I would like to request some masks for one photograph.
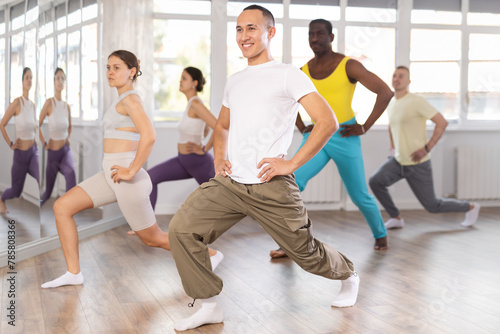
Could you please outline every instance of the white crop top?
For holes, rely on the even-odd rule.
[[[181,120],[178,126],[179,136],[178,143],[185,144],[183,143],[193,142],[197,144],[197,145],[201,145],[205,127],[205,123],[202,119],[189,117],[188,112],[194,99],[202,100],[197,96],[192,96],[188,101],[188,103]]]
[[[25,99],[21,95],[20,100],[21,106],[21,110],[19,114],[14,116],[15,120],[16,139],[27,140],[35,140],[36,123],[36,119],[35,106],[33,102]]]
[[[68,138],[69,120],[68,105],[63,101],[59,101],[55,97],[51,99],[52,105],[52,113],[48,116],[49,126],[49,135],[51,139],[56,140],[64,140]]]
[[[135,132],[123,130],[116,130],[119,128],[135,128],[134,124],[130,117],[121,114],[116,111],[116,107],[119,102],[124,98],[129,95],[134,94],[139,94],[134,90],[130,90],[120,95],[117,99],[107,111],[104,115],[103,119],[104,133],[104,138],[115,139],[121,139],[135,141],[140,141],[140,134]]]

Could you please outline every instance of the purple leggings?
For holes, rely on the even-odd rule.
[[[12,186],[4,191],[1,197],[2,201],[3,201],[21,196],[27,174],[30,174],[39,184],[39,175],[38,152],[37,146],[34,143],[33,146],[27,150],[23,151],[18,149],[14,150],[13,162],[11,170],[11,178]]]
[[[46,184],[45,191],[41,197],[41,206],[51,197],[58,171],[65,177],[66,183],[66,191],[68,191],[76,185],[76,178],[72,154],[69,146],[65,145],[62,148],[56,151],[52,150],[48,150],[48,154],[46,170]]]
[[[153,209],[154,209],[157,201],[158,184],[162,182],[194,178],[200,184],[206,182],[215,175],[213,160],[213,157],[209,152],[204,155],[190,154],[178,154],[178,156],[159,164],[148,170],[149,175],[153,186],[150,198]]]

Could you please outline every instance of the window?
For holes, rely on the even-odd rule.
[[[7,70],[6,57],[6,51],[5,46],[6,48],[5,29],[5,11],[0,9],[0,110],[5,110],[7,107],[7,103],[5,97],[5,90],[6,92],[5,82]],[[0,115],[4,113],[4,111],[0,111]]]
[[[430,103],[444,115],[448,119],[458,119],[460,111],[459,103],[460,69],[459,62],[461,59],[461,32],[457,30],[441,30],[413,29],[411,32],[410,69],[411,83],[410,90],[415,93],[419,93],[428,99]]]
[[[210,101],[210,93],[211,25],[209,20],[178,20],[170,19],[166,20],[158,19],[154,21],[154,56],[155,60],[154,67],[156,77],[154,82],[155,108],[154,121],[178,121],[186,105],[186,100],[184,95],[178,91],[180,78],[184,68],[190,66],[200,68],[207,82],[200,96],[207,106]]]
[[[375,22],[377,23],[392,22],[396,22],[396,1],[378,0],[348,0],[348,6],[346,9],[346,21],[352,21]]]
[[[396,40],[394,28],[365,27],[354,26],[350,26],[346,28],[345,38],[346,42],[345,49],[345,54],[358,61],[363,64],[365,68],[378,76],[390,87],[392,75],[395,67],[395,42]],[[357,84],[353,98],[352,107],[355,113],[357,120],[362,124],[367,119],[373,108],[376,99],[376,95],[360,84]],[[389,122],[385,113],[379,118],[378,123],[386,124]]]
[[[159,0],[154,0],[154,11],[159,13],[178,14],[206,15],[210,15],[211,11],[211,5],[210,1],[204,0],[169,0],[165,1]]]
[[[470,34],[469,51],[468,84],[468,118],[476,120],[484,119],[485,120],[500,120],[500,48],[490,47],[493,45],[500,45],[500,34]]]
[[[461,9],[461,0],[442,0],[438,1],[432,0],[419,0],[413,2],[413,9],[411,13],[411,23],[434,24],[445,24],[450,25],[454,24],[456,25],[461,23],[462,15],[460,11]]]
[[[291,3],[289,7],[289,14],[290,18],[295,19],[305,19],[312,20],[318,18],[318,13],[321,13],[321,18],[332,21],[338,21],[340,18],[340,13],[339,0],[318,0],[314,1],[308,0],[291,0]]]
[[[10,93],[9,104],[15,98],[22,95],[23,92],[22,87],[22,77],[24,65],[24,49],[23,44],[24,38],[24,34],[22,31],[11,36],[10,53]]]
[[[467,14],[467,22],[469,25],[488,26],[500,26],[500,1],[478,0],[469,0],[469,11]]]
[[[335,31],[334,50],[358,60],[369,70],[377,75],[390,86],[393,71],[398,64],[410,67],[412,82],[409,90],[424,96],[449,120],[459,119],[464,120],[498,119],[498,104],[499,60],[495,46],[499,45],[500,25],[500,2],[488,0],[425,0],[403,1],[368,0],[199,0],[195,1],[167,0],[154,0],[155,36],[155,120],[176,120],[185,106],[184,96],[178,93],[178,80],[184,64],[198,66],[210,79],[203,97],[206,103],[211,99],[215,109],[219,108],[226,77],[248,66],[235,41],[235,26],[236,18],[246,6],[256,3],[269,9],[275,15],[277,34],[272,43],[272,53],[274,58],[280,61],[301,66],[314,56],[308,45],[308,24],[312,19],[323,18],[331,21]],[[367,118],[377,96],[358,84],[353,101],[353,108],[360,123]],[[383,114],[378,123],[388,122]],[[180,39],[178,31],[182,31],[186,38]]]
[[[283,6],[281,0],[239,0],[235,1],[228,1],[227,6],[227,16],[237,17],[242,12],[244,8],[253,4],[257,4],[264,7],[270,11],[273,15],[275,19],[283,17]]]
[[[70,105],[72,118],[83,121],[94,121],[98,119],[98,65],[98,41],[100,22],[97,0],[67,0],[52,8],[48,9],[39,15],[40,32],[39,37],[40,59],[42,68],[40,72],[43,77],[41,81],[40,98],[43,102],[54,95],[54,72],[57,67],[63,68],[67,76],[66,88],[63,92],[63,98]]]

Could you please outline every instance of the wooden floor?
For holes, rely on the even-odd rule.
[[[482,208],[476,228],[460,229],[458,225],[464,214],[445,214],[433,215],[423,211],[402,211],[407,225],[403,229],[389,231],[390,250],[374,252],[369,229],[359,212],[310,212],[314,225],[314,235],[345,254],[353,261],[361,279],[358,301],[354,307],[342,309],[331,308],[330,303],[339,290],[340,283],[308,274],[288,259],[270,261],[268,251],[275,247],[274,242],[254,221],[245,218],[212,245],[226,255],[216,272],[224,279],[224,288],[219,299],[225,310],[225,323],[206,326],[185,333],[475,333],[500,333],[500,208]],[[10,298],[7,268],[0,269],[1,320],[0,333],[174,333],[173,326],[175,322],[193,313],[200,305],[196,303],[194,309],[186,305],[193,300],[184,295],[171,253],[146,247],[137,238],[126,235],[127,227],[123,226],[83,241],[80,248],[82,269],[86,281],[83,286],[41,290],[39,284],[63,274],[65,267],[61,248],[16,264],[16,327],[9,326],[7,315]],[[165,230],[171,216],[161,216],[158,221]]]

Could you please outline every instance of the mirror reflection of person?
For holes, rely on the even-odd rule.
[[[23,71],[22,79],[23,91],[23,95],[15,99],[8,107],[0,123],[0,129],[5,140],[9,146],[14,151],[13,164],[11,170],[11,187],[5,190],[1,196],[0,205],[0,213],[8,213],[5,201],[14,198],[19,197],[22,193],[27,173],[39,182],[39,174],[38,151],[35,139],[36,131],[36,117],[35,104],[29,100],[29,92],[32,86],[32,73],[30,68],[26,67]],[[11,140],[5,128],[9,121],[13,116],[15,120],[15,140]]]
[[[155,142],[156,134],[152,123],[145,111],[140,97],[134,89],[133,84],[141,73],[138,59],[132,52],[119,50],[108,55],[107,76],[109,86],[117,89],[119,96],[103,117],[104,133],[103,152],[104,150],[103,171],[85,180],[67,192],[54,203],[54,213],[59,237],[67,265],[67,272],[54,280],[43,284],[41,288],[53,288],[66,285],[83,285],[84,278],[80,269],[77,228],[73,216],[78,212],[116,202],[129,225],[146,245],[170,250],[168,234],[163,232],[158,225],[149,197],[152,189],[151,181],[148,174],[142,167],[149,156]],[[218,257],[214,256],[216,262]]]
[[[178,127],[179,135],[178,146],[178,155],[148,170],[153,186],[153,190],[151,194],[151,202],[154,209],[157,199],[157,192],[158,184],[162,182],[193,178],[200,184],[206,182],[215,175],[213,160],[213,156],[209,152],[213,144],[213,134],[206,146],[202,146],[202,140],[204,136],[205,125],[214,130],[217,120],[213,114],[204,106],[203,102],[198,95],[198,92],[202,92],[205,80],[200,70],[193,67],[186,67],[181,76],[179,91],[186,96],[188,103]]]
[[[179,135],[178,146],[178,155],[155,166],[147,171],[151,179],[153,187],[150,197],[153,209],[155,209],[158,193],[158,184],[164,182],[194,178],[200,184],[206,182],[215,175],[213,160],[213,155],[208,152],[212,148],[213,142],[213,134],[205,147],[202,144],[202,140],[205,135],[206,128],[214,129],[217,121],[214,115],[206,108],[197,92],[202,92],[205,82],[202,72],[198,69],[193,67],[187,67],[182,72],[179,89],[186,97],[188,102],[178,127]],[[135,234],[132,230],[127,234]]]
[[[41,111],[39,119],[39,135],[41,142],[47,151],[46,179],[45,190],[40,199],[42,205],[50,198],[53,190],[58,171],[65,177],[66,183],[66,191],[68,191],[76,185],[76,179],[73,158],[70,148],[69,139],[72,129],[70,108],[66,102],[62,101],[62,91],[65,85],[66,77],[62,68],[57,68],[54,75],[54,88],[55,92],[54,96],[46,101]],[[46,116],[48,118],[49,136],[49,140],[46,142],[42,129],[42,124]]]

